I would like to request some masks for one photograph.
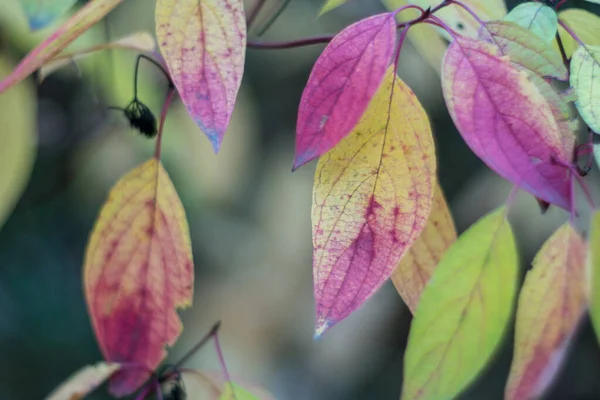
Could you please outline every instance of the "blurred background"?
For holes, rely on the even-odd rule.
[[[216,320],[222,320],[221,340],[230,373],[263,386],[281,400],[398,399],[402,383],[402,365],[411,315],[389,282],[366,305],[319,340],[313,341],[314,305],[312,285],[310,208],[314,162],[291,174],[297,106],[312,66],[323,45],[287,50],[248,50],[245,76],[233,117],[219,156],[215,156],[209,143],[176,100],[166,122],[163,160],[185,206],[190,226],[196,270],[194,307],[181,312],[185,330],[168,357],[174,362],[208,331]],[[81,266],[87,238],[107,193],[118,178],[153,155],[154,144],[130,129],[122,114],[107,110],[108,106],[125,107],[133,98],[133,72],[136,53],[116,51],[95,54],[50,76],[39,86],[33,77],[18,86],[18,99],[9,103],[0,96],[0,148],[17,135],[23,135],[35,157],[31,177],[20,177],[25,190],[2,227],[0,214],[0,399],[22,400],[41,399],[78,368],[102,359],[88,319],[82,288]],[[512,187],[478,161],[459,137],[445,109],[438,74],[408,43],[403,49],[399,74],[419,96],[431,119],[436,138],[440,181],[449,201],[459,232],[505,201]],[[317,20],[316,16],[322,0],[293,0],[261,40],[283,40],[339,31],[353,21],[384,10],[379,1],[355,0]],[[577,336],[555,385],[547,395],[548,399],[600,399],[600,351],[587,319]],[[554,208],[542,216],[533,197],[520,193],[511,213],[521,255],[523,275],[542,242],[569,216]],[[0,77],[4,76],[22,57],[57,26],[32,34],[16,0],[0,0]],[[128,0],[74,44],[75,49],[116,39],[140,30],[154,31],[154,0]],[[491,366],[461,399],[501,399],[512,355],[512,330]],[[161,73],[150,65],[143,65],[140,77],[140,99],[157,113],[167,88]],[[193,368],[220,369],[214,349],[207,347],[194,356],[186,366]],[[600,201],[599,177],[596,168],[587,179],[596,201]],[[582,201],[579,220],[584,231],[590,215]],[[587,1],[572,1],[570,5],[594,9]],[[100,391],[91,398],[109,398]],[[519,2],[508,1],[509,9]]]

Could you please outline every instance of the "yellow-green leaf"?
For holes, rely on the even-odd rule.
[[[436,71],[440,72],[443,57],[450,39],[447,33],[427,24],[419,24],[411,27],[407,35],[408,39],[412,42],[419,53]],[[467,12],[459,6],[448,6],[435,14],[460,34],[476,38],[479,30],[479,23]],[[503,18],[507,12],[504,0],[465,0],[461,2],[470,7],[484,22]],[[424,9],[437,6],[440,2],[439,0],[381,0],[385,7],[390,10],[395,10],[408,4],[418,5]],[[419,12],[415,10],[406,10],[396,15],[398,22],[406,22],[418,16]]]
[[[551,43],[555,37],[558,27],[558,20],[556,12],[545,4],[529,2],[518,5],[505,16],[504,20],[515,23],[529,30],[543,40],[547,44]]]
[[[346,0],[326,0],[326,1],[323,5],[319,13],[319,17],[330,11],[342,5],[348,1]]]
[[[452,216],[439,183],[437,183],[434,189],[432,208],[425,226],[421,234],[402,259],[391,276],[392,281],[400,295],[409,309],[414,315],[421,293],[436,267],[449,247],[455,242],[457,235]]]
[[[84,399],[87,395],[93,391],[120,368],[120,365],[116,363],[110,363],[100,362],[95,365],[89,365],[82,368],[76,372],[50,394],[45,400],[77,400]]]
[[[589,294],[589,312],[593,327],[599,342],[600,342],[600,210],[593,213],[591,222],[589,242]]]
[[[559,19],[566,24],[569,28],[573,30],[582,42],[588,45],[600,45],[600,21],[600,17],[590,12],[576,8],[570,8],[559,13]],[[570,57],[578,49],[579,45],[563,28],[559,26],[559,33],[566,51],[567,56]],[[559,51],[556,41],[554,41],[554,46],[557,52]]]
[[[600,46],[594,46],[586,45],[581,47],[572,55],[570,81],[571,87],[573,87],[577,96],[575,104],[582,118],[594,132],[600,133]]]
[[[101,210],[89,240],[84,267],[84,287],[89,312],[100,349],[107,361],[138,364],[145,368],[121,370],[111,381],[111,391],[114,395],[121,396],[133,393],[148,377],[148,371],[154,370],[166,356],[166,347],[174,344],[183,328],[176,309],[192,305],[194,273],[190,238],[185,212],[170,178],[158,160],[151,159],[127,174],[115,185]]]
[[[550,383],[564,357],[566,348],[584,312],[586,303],[585,294],[585,276],[586,244],[579,234],[574,230],[570,224],[566,223],[553,234],[542,247],[533,261],[533,269],[528,272],[520,294],[517,311],[514,355],[506,391],[505,400],[539,398]]]
[[[2,121],[2,129],[0,129],[0,229],[18,201],[30,177],[35,159],[37,142],[36,122],[36,95],[33,86],[28,82],[17,86],[5,94],[0,96],[0,121]],[[15,65],[0,56],[0,75],[8,74]]]
[[[504,207],[485,216],[467,230],[450,248],[441,261],[423,292],[411,326],[404,364],[404,378],[402,399],[453,399],[469,385],[488,364],[504,335],[511,316],[516,289],[518,269],[518,258],[512,230],[506,218]]]
[[[333,149],[320,158],[315,175],[312,214],[313,236],[313,270],[317,320],[316,331],[317,337],[354,312],[386,282],[401,259],[423,230],[431,209],[436,169],[433,139],[427,115],[412,90],[396,76],[392,65],[358,125]]]

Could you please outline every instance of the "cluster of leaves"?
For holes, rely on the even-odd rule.
[[[163,124],[175,93],[218,153],[229,122],[243,75],[246,48],[285,48],[329,42],[314,66],[301,99],[297,124],[295,169],[319,157],[314,183],[312,208],[314,289],[316,305],[316,337],[353,313],[390,278],[414,315],[405,360],[402,399],[453,398],[466,388],[488,364],[508,328],[518,290],[519,258],[507,214],[510,203],[489,213],[458,237],[436,173],[435,145],[427,114],[410,88],[397,76],[398,61],[407,36],[440,71],[444,97],[451,116],[467,146],[492,170],[536,198],[546,208],[552,204],[569,212],[572,218],[549,238],[538,252],[518,297],[514,358],[505,395],[507,399],[536,398],[547,388],[588,305],[594,322],[600,329],[599,246],[589,246],[572,225],[575,214],[574,187],[590,169],[576,165],[580,155],[592,152],[595,135],[600,134],[600,40],[597,34],[600,18],[581,10],[556,11],[568,1],[523,3],[508,14],[502,0],[427,1],[383,0],[391,11],[359,20],[336,35],[275,43],[247,41],[247,28],[263,2],[246,18],[242,0],[156,0],[156,35],[161,54],[149,51],[171,80],[156,133],[145,108],[134,100],[135,109],[128,114],[133,125],[157,140],[154,157],[125,175],[112,189],[90,236],[84,267],[84,284],[88,308],[98,342],[108,364],[85,370],[67,383],[63,397],[83,395],[110,376],[110,390],[116,397],[135,393],[143,400],[165,376],[151,374],[166,357],[165,346],[173,346],[183,328],[175,309],[191,305],[194,283],[192,252],[185,212],[160,158]],[[0,83],[0,94],[39,69],[51,71],[66,61],[98,49],[118,47],[144,51],[143,41],[126,39],[77,54],[61,53],[65,47],[124,0],[92,0],[33,51]],[[24,2],[33,27],[39,27],[69,9],[72,1],[50,3],[33,0]],[[583,124],[589,133],[588,142],[577,146],[576,133]],[[593,215],[591,241],[600,236],[600,214]],[[243,394],[230,383],[220,398]],[[321,11],[327,12],[346,1],[328,0]],[[590,279],[585,272],[588,257],[592,265]]]

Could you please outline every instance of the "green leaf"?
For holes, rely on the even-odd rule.
[[[529,30],[538,36],[548,44],[554,39],[558,28],[558,18],[556,12],[551,8],[543,4],[530,2],[521,4],[515,8],[505,16],[504,20],[515,23]]]
[[[575,104],[582,118],[594,132],[600,133],[600,46],[586,46],[581,46],[575,52],[571,60],[571,69],[570,84],[574,89],[577,96]]]
[[[256,396],[249,392],[239,385],[233,382],[227,382],[225,387],[218,400],[259,400],[259,397]]]
[[[600,4],[600,0],[584,0],[590,3],[596,4]]]
[[[330,11],[342,5],[348,1],[346,0],[326,0],[326,1],[323,5],[319,13],[319,17]]]
[[[589,313],[598,340],[600,343],[600,246],[597,244],[600,244],[600,211],[596,211],[592,216],[589,241],[589,258],[590,262],[589,269],[590,274]]]
[[[506,209],[502,207],[482,218],[465,232],[450,248],[435,271],[421,298],[411,327],[405,359],[404,385],[401,399],[447,399],[454,398],[469,385],[486,366],[503,338],[512,313],[517,282],[518,258],[512,230],[506,218]]]
[[[29,81],[14,87],[0,97],[0,121],[2,121],[2,129],[0,129],[0,229],[10,214],[21,195],[30,177],[35,159],[37,142],[37,135],[35,121],[36,95],[33,87]],[[7,62],[4,58],[0,58],[0,76],[6,76],[14,68],[14,64]]]

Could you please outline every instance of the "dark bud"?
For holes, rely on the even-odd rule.
[[[165,383],[166,389],[163,393],[163,400],[186,400],[187,396],[183,382],[180,373],[177,373],[175,378],[170,380]]]
[[[137,130],[147,138],[152,138],[156,136],[157,132],[157,122],[155,117],[148,107],[137,99],[134,99],[124,110],[125,115],[128,119],[132,128]]]
[[[546,213],[550,206],[550,203],[546,201],[536,197],[536,199],[540,208],[541,213],[544,214]]]

